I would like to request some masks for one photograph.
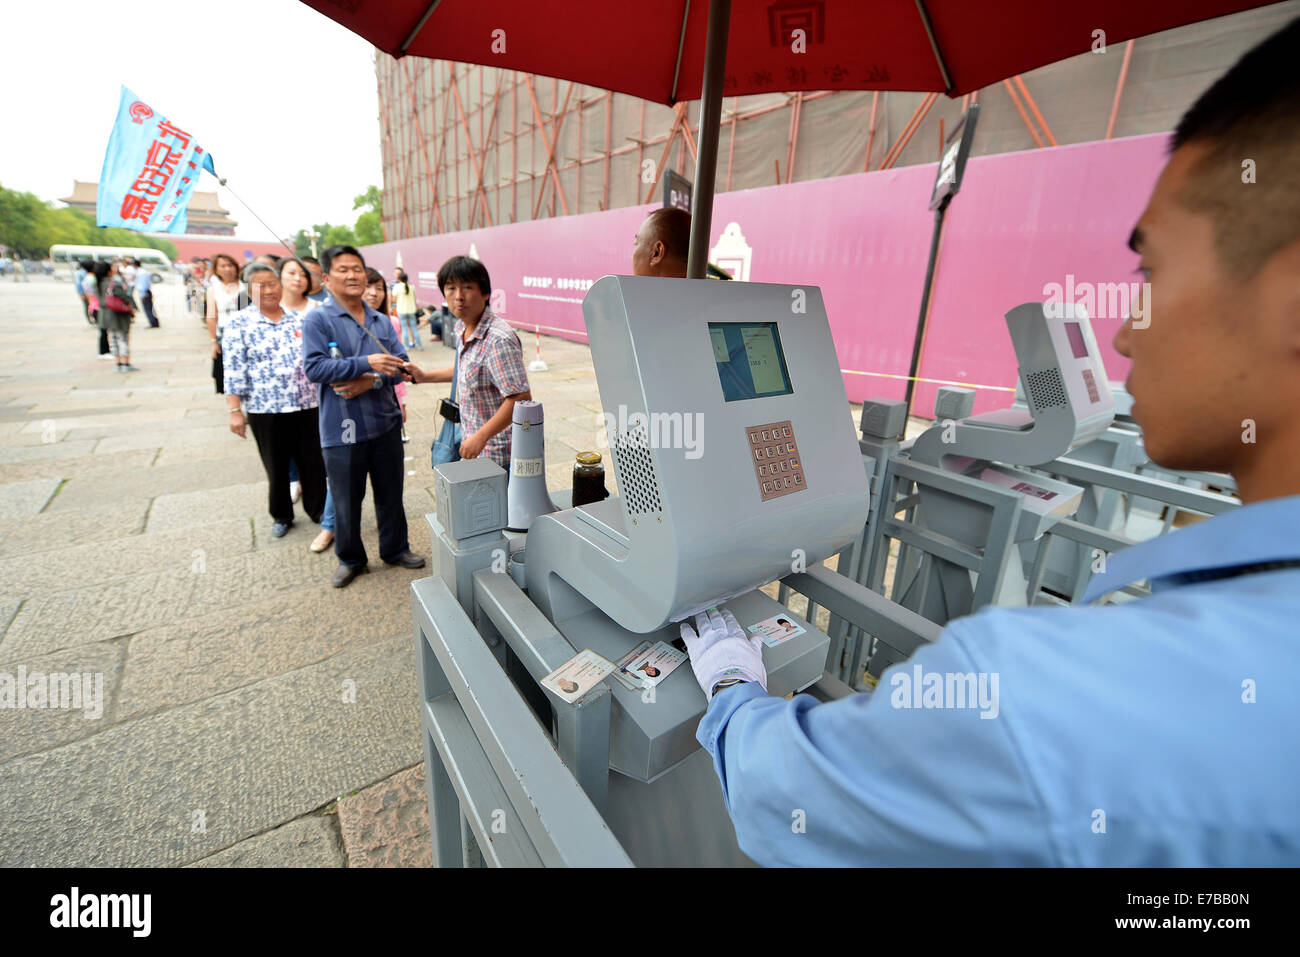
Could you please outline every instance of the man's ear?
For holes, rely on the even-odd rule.
[[[657,264],[663,261],[666,257],[666,246],[663,241],[659,240],[653,244],[649,260],[651,264]]]

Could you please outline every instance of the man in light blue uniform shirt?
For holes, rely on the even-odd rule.
[[[760,645],[745,638],[729,613],[706,615],[681,628],[710,705],[696,735],[712,755],[742,850],[760,864],[833,865],[1300,866],[1300,162],[1299,19],[1245,56],[1186,113],[1173,136],[1173,151],[1130,240],[1147,281],[1146,326],[1125,322],[1114,343],[1132,362],[1128,383],[1149,456],[1163,467],[1231,472],[1245,507],[1114,554],[1083,596],[1087,603],[1134,581],[1150,580],[1151,596],[1122,604],[1070,608],[985,609],[947,625],[938,641],[884,672],[877,692],[822,704],[804,695],[788,701],[766,695]],[[929,693],[930,677],[966,676],[964,707]],[[1243,179],[1244,157],[1258,175]]]

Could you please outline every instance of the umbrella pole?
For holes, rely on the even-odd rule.
[[[694,189],[694,201],[688,258],[688,278],[705,278],[706,272],[719,141],[724,78],[731,0],[710,0],[709,6],[701,106],[700,133]]]

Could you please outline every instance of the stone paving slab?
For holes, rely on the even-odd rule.
[[[137,406],[121,410],[105,409],[98,415],[79,416],[63,415],[48,415],[29,421],[22,431],[26,433],[40,433],[53,425],[57,434],[77,432],[79,438],[100,438],[139,432],[142,425],[146,425],[151,432],[188,429],[189,425],[185,420],[183,407],[141,410]]]
[[[102,543],[70,544],[43,552],[39,562],[33,562],[25,555],[0,560],[0,596],[22,595],[29,597],[60,592],[75,584],[114,581],[154,571],[183,568],[194,572],[204,566],[209,556],[229,556],[252,550],[253,540],[248,522],[235,519],[193,528],[184,528],[147,536],[135,535],[115,541],[110,562],[105,562]]]
[[[8,602],[0,602],[0,639],[2,639],[5,632],[21,606],[21,601],[10,601]]]
[[[40,513],[61,484],[61,480],[54,478],[47,478],[0,485],[0,520],[26,516],[32,516]]]
[[[333,815],[312,814],[290,822],[282,826],[239,842],[231,847],[186,866],[205,868],[215,867],[230,868],[320,868],[345,867],[348,863]]]
[[[213,490],[263,477],[260,462],[254,466],[257,470],[250,476],[248,461],[242,457],[238,459],[191,463],[177,466],[140,468],[132,467],[100,470],[90,475],[70,478],[49,506],[49,510],[83,507],[105,502],[153,498],[156,506],[151,512],[151,522],[159,506],[174,496],[167,494],[178,487],[194,490],[183,494],[200,497]],[[230,516],[218,514],[205,521],[220,520]],[[112,458],[106,456],[104,462],[111,462]]]
[[[140,533],[143,529],[149,502],[142,500],[123,502],[107,502],[97,506],[51,511],[20,519],[0,520],[0,558],[21,555],[31,558],[42,552],[66,547],[71,543],[106,542]],[[101,565],[98,560],[91,569],[83,569],[75,580],[82,581]]]
[[[338,821],[349,867],[433,867],[431,838],[425,782],[425,766],[422,762],[370,787],[340,799],[337,808]]]
[[[0,642],[0,655],[6,657],[42,654],[90,641],[119,637],[168,623],[201,617],[218,610],[237,608],[308,586],[314,587],[328,581],[334,567],[330,554],[317,555],[287,539],[276,540],[276,545],[243,555],[207,560],[202,573],[192,573],[190,564],[107,583],[27,598]],[[345,590],[374,589],[378,600],[405,605],[408,583],[430,572],[385,567],[372,553],[371,574],[360,577]],[[374,539],[366,542],[367,548],[374,549]]]
[[[0,683],[24,676],[28,681],[27,707],[18,708],[17,703],[0,705],[0,764],[22,755],[45,750],[93,735],[112,724],[112,705],[121,676],[124,650],[118,642],[100,642],[61,651],[55,654],[22,660],[0,661]],[[80,696],[79,707],[52,707],[56,703],[49,695],[49,683],[37,680],[52,673],[68,675],[69,683],[56,685],[59,704],[73,704],[71,694],[75,686]],[[36,700],[30,696],[31,681],[46,688],[41,707],[32,707]],[[73,686],[72,675],[80,676]]]
[[[17,463],[0,465],[0,483],[26,481],[42,478],[76,478],[89,480],[103,472],[144,469],[149,467],[158,456],[158,449],[142,449],[110,456],[96,456],[92,453],[88,455],[56,458],[46,458]]]
[[[347,650],[379,642],[411,627],[409,599],[405,605],[382,598],[389,590],[376,574],[362,576],[345,589],[335,589],[326,581],[335,564],[323,558],[323,573],[318,583],[233,609],[223,609],[198,618],[166,623],[131,636],[116,711],[122,720],[213,696],[321,661]],[[410,572],[412,583],[420,576]]]
[[[233,438],[225,426],[218,427],[212,426],[195,429],[192,423],[187,423],[184,430],[169,431],[166,435],[148,432],[128,435],[116,435],[103,438],[96,447],[95,451],[100,454],[114,453],[142,448],[175,447],[190,445],[215,443]],[[69,437],[74,440],[82,439],[81,430],[74,430]]]
[[[62,440],[51,443],[42,443],[39,436],[22,436],[22,444],[7,443],[0,447],[0,464],[27,462],[39,460],[75,457],[91,454],[94,450],[97,440],[90,439],[73,442]]]
[[[115,726],[89,739],[0,764],[0,866],[49,866],[76,862],[81,866],[175,866],[198,860],[264,830],[317,809],[355,786],[380,780],[421,760],[421,748],[410,636],[403,636],[220,696]],[[345,681],[355,682],[355,702],[344,702]]]

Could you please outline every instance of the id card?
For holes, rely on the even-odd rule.
[[[638,678],[628,673],[626,669],[627,665],[638,659],[653,646],[649,641],[643,641],[617,661],[613,674],[616,680],[630,691],[642,691],[644,686]]]
[[[683,662],[687,660],[687,655],[661,640],[625,665],[625,671],[635,679],[639,681],[642,688],[656,686]]]
[[[614,664],[589,649],[585,649],[543,679],[540,683],[568,703],[572,703],[584,695],[614,670]]]
[[[805,632],[804,628],[795,622],[790,615],[780,614],[748,627],[751,633],[759,635],[764,644],[769,647],[774,647]]]

